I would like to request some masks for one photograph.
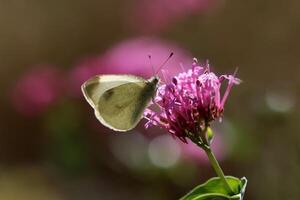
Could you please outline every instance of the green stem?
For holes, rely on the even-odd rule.
[[[201,146],[204,150],[206,153],[216,173],[222,181],[227,191],[230,195],[233,195],[234,193],[232,189],[228,183],[223,172],[210,147],[206,145],[205,146]]]

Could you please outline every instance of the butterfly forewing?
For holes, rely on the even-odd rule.
[[[85,98],[94,109],[99,100],[101,95],[106,91],[110,89],[126,83],[135,82],[140,82],[145,80],[142,78],[130,75],[102,75],[98,76],[95,76],[91,78],[83,84],[81,88]]]

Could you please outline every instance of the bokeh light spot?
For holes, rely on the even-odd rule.
[[[265,100],[267,105],[272,111],[279,112],[288,112],[295,106],[296,100],[294,95],[290,92],[271,91],[271,92],[266,93]]]
[[[169,168],[173,166],[179,161],[181,154],[181,149],[178,143],[171,137],[167,135],[163,135],[155,138],[150,143],[148,151],[150,159],[153,164],[158,167],[165,168]]]

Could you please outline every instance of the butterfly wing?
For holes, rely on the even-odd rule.
[[[82,90],[87,100],[94,109],[97,119],[104,125],[116,131],[127,131],[133,129],[141,119],[144,110],[148,104],[155,92],[155,87],[151,84],[145,80],[139,77],[124,75],[104,75],[102,76],[97,76],[89,80],[82,86]]]
[[[110,89],[121,85],[127,83],[144,82],[145,80],[139,77],[134,76],[130,75],[98,75],[100,76],[95,76],[91,78],[82,85],[81,88],[85,98],[92,107],[95,108],[98,103],[99,100],[101,95],[106,91]]]

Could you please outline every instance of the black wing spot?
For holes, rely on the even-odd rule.
[[[107,91],[103,94],[103,97],[106,102],[107,101],[110,99],[112,99],[110,98],[114,95],[114,91],[113,90],[109,90]]]

